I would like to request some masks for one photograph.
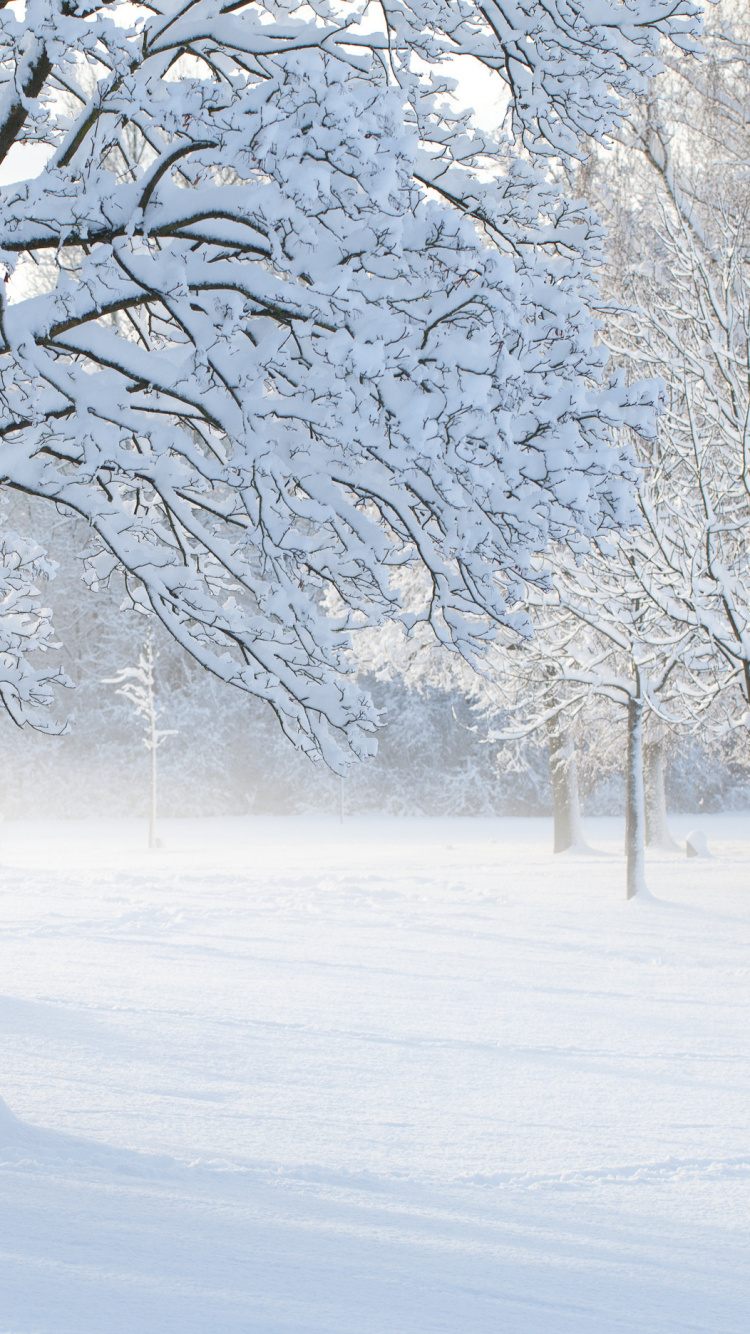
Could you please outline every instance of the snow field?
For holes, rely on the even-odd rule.
[[[653,901],[625,903],[621,825],[605,819],[586,822],[594,853],[552,858],[550,822],[542,820],[358,820],[248,819],[164,822],[164,849],[149,854],[139,822],[21,822],[0,826],[0,1096],[0,1334],[457,1334],[677,1334],[745,1334],[750,1301],[746,1233],[750,1192],[748,1023],[750,819],[726,816],[672,821],[676,836],[704,829],[714,861],[658,852],[646,861]]]

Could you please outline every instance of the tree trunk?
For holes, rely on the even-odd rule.
[[[627,899],[646,891],[645,876],[645,802],[643,772],[643,701],[631,698],[628,705],[627,784],[626,815]]]
[[[665,791],[666,745],[665,740],[662,736],[660,739],[645,741],[643,748],[645,800],[645,829],[647,846],[671,848],[676,846],[671,836],[668,826]]]
[[[149,830],[149,849],[157,848],[156,829],[156,819],[157,815],[156,802],[156,748],[153,725],[151,731],[150,766],[150,807]]]
[[[577,846],[584,846],[582,831],[575,751],[569,736],[561,729],[559,717],[555,717],[547,722],[553,802],[554,826],[554,852],[558,853]]]

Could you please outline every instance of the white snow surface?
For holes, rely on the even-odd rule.
[[[750,816],[688,817],[671,822],[677,837],[701,827],[714,859],[659,852],[646,859],[652,900],[625,903],[621,824],[588,820],[589,855],[551,856],[551,823],[545,820],[247,819],[164,822],[162,850],[145,850],[145,826],[135,821],[21,822],[0,826],[0,1053],[0,1334],[656,1334],[745,1334],[750,1306],[747,1236],[750,1193],[748,992],[750,988]]]

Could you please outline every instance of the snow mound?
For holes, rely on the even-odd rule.
[[[686,853],[688,858],[695,858],[710,859],[711,855],[708,850],[706,835],[700,830],[692,831],[687,837],[686,844]]]
[[[148,1155],[104,1145],[29,1125],[15,1116],[4,1100],[0,1097],[0,1167],[43,1169],[54,1166],[107,1172],[139,1177],[161,1177],[178,1171],[175,1159],[165,1155]]]

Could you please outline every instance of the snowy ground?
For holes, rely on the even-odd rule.
[[[552,858],[548,821],[317,820],[258,819],[165,823],[163,850],[148,854],[136,822],[0,825],[0,1153],[0,1334],[600,1334],[747,1334],[750,1306],[747,1227],[750,1201],[750,816],[701,819],[715,861],[659,853],[648,859],[653,902],[624,903],[620,829],[615,821],[587,822],[595,855]],[[699,822],[674,820],[682,836]]]

